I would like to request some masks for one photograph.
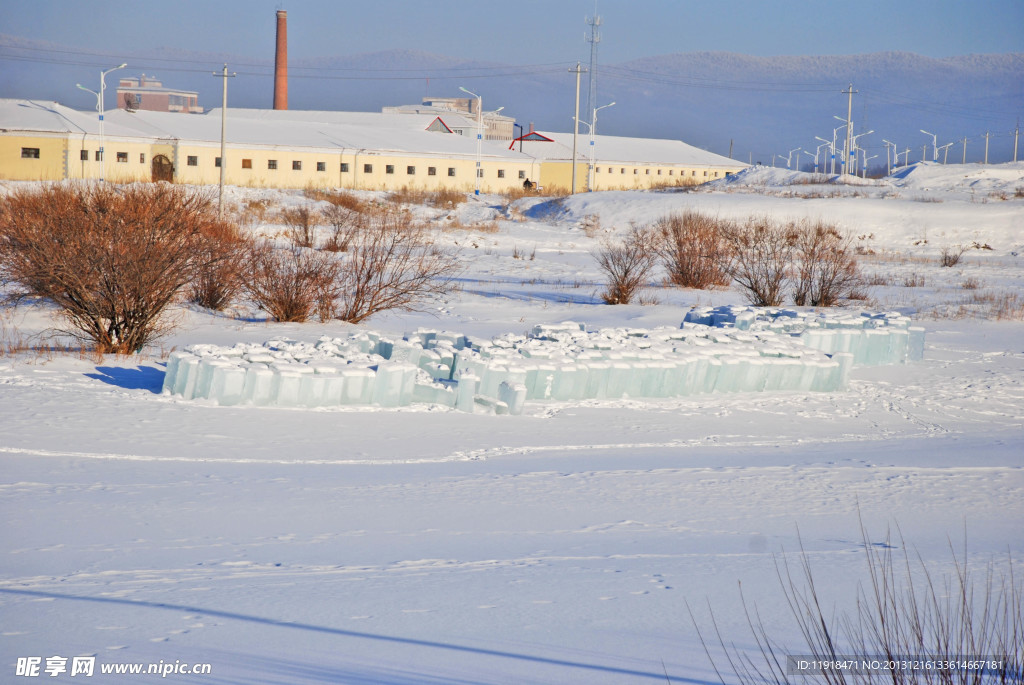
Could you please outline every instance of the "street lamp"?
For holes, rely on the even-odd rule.
[[[481,163],[483,130],[482,119],[482,97],[460,86],[459,90],[477,98],[477,128],[476,151],[475,188],[475,195],[480,196],[480,180],[482,169]]]
[[[857,138],[865,136],[874,133],[874,129],[870,131],[852,136],[851,151],[853,154],[853,175],[856,176],[856,163],[858,155],[858,151],[862,149],[857,144]]]
[[[834,164],[835,154],[834,145],[835,133],[832,142],[817,136],[814,136],[816,140],[822,141],[823,145],[818,147],[820,148],[825,145],[829,145],[830,154],[830,158],[832,162],[832,173],[834,173]]]
[[[96,97],[97,101],[95,110],[99,113],[102,109],[102,99],[100,93],[97,92],[85,87],[80,84],[76,84],[77,88],[92,94]],[[102,118],[101,120],[100,148],[102,150]],[[85,170],[84,164],[82,170],[84,178]]]
[[[592,112],[592,120],[589,128],[590,136],[590,162],[588,178],[588,188],[592,193],[594,190],[594,184],[595,180],[594,176],[595,168],[595,144],[596,128],[597,112],[602,109],[613,106],[617,103],[614,101],[610,103],[596,108]]]
[[[943,164],[947,164],[948,155],[948,151],[950,147],[954,144],[954,141],[938,148],[944,150]]]
[[[887,162],[887,176],[891,175],[892,171],[892,167],[889,160],[889,152],[890,146],[895,153],[896,145],[887,139],[883,139],[886,148]]]
[[[937,146],[937,135],[926,131],[922,129],[920,131],[925,134],[933,137],[933,162],[937,162],[937,153],[938,151]]]
[[[105,178],[104,126],[104,105],[105,79],[106,75],[116,70],[122,69],[126,67],[126,62],[120,65],[101,72],[100,81],[100,90],[98,96],[99,130],[100,181],[103,182]],[[84,91],[89,89],[82,88]]]

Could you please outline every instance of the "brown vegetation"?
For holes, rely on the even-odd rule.
[[[246,260],[243,288],[257,306],[279,322],[303,322],[308,320],[315,311],[324,322],[333,316],[334,300],[337,293],[337,283],[341,270],[341,264],[331,253],[308,249],[293,245],[287,248],[276,248],[269,242],[264,241],[251,247]]]
[[[16,192],[0,202],[0,279],[16,285],[15,299],[26,296],[44,297],[58,305],[68,326],[67,333],[80,340],[92,342],[99,353],[134,353],[165,332],[170,325],[163,316],[166,309],[200,273],[223,259],[220,249],[209,249],[209,242],[224,232],[207,195],[166,184],[129,186],[83,185],[51,185],[38,190]]]
[[[601,270],[608,279],[606,290],[601,296],[607,304],[628,304],[646,284],[655,265],[656,256],[653,247],[655,236],[654,232],[643,227],[633,226],[627,236],[620,242],[604,239],[601,247],[594,255]]]
[[[654,226],[657,238],[654,248],[667,274],[669,282],[680,287],[706,289],[718,285],[728,285],[730,281],[729,273],[730,259],[724,235],[730,226],[728,222],[690,210],[660,218]]]

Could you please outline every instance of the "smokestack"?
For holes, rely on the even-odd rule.
[[[275,71],[273,109],[278,110],[288,110],[287,96],[287,12],[279,9],[276,13],[277,21],[276,36]]]

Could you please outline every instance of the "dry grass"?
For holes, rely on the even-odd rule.
[[[925,276],[917,272],[914,272],[904,277],[902,285],[908,288],[925,287]]]

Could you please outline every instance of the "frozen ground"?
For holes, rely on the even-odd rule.
[[[877,543],[895,523],[935,574],[950,571],[949,540],[966,548],[974,568],[1024,556],[1024,322],[999,318],[1024,292],[1024,200],[1013,197],[1024,173],[1020,167],[972,194],[962,186],[985,168],[923,167],[900,179],[872,186],[794,185],[777,171],[696,192],[602,193],[557,201],[526,199],[506,208],[497,197],[424,216],[443,225],[453,213],[465,227],[438,234],[464,251],[463,291],[424,314],[388,314],[370,320],[369,328],[397,334],[422,326],[490,336],[570,319],[597,327],[678,325],[690,306],[741,303],[738,291],[652,290],[660,305],[611,307],[599,303],[600,278],[590,255],[601,236],[688,206],[730,215],[822,216],[864,237],[864,271],[877,275],[867,305],[911,314],[928,330],[924,362],[854,370],[849,391],[701,396],[679,399],[528,403],[522,416],[481,416],[434,408],[309,410],[219,406],[160,395],[166,351],[196,343],[228,344],[347,335],[358,327],[342,324],[271,325],[243,308],[233,317],[186,309],[173,336],[138,360],[22,352],[0,358],[0,682],[32,681],[14,677],[17,657],[95,655],[97,663],[210,663],[212,675],[167,677],[187,683],[717,683],[688,614],[688,602],[702,623],[711,604],[724,634],[742,648],[753,646],[739,603],[738,582],[783,643],[803,651],[775,578],[773,555],[797,549],[797,531],[833,606],[847,609],[865,576],[857,510]],[[49,311],[36,307],[3,313],[3,337],[28,340],[51,324]],[[993,249],[970,249],[961,265],[942,269],[935,260],[942,248],[975,242]],[[232,188],[232,198],[296,202],[297,195]],[[474,230],[473,221],[495,221],[499,231]]]

